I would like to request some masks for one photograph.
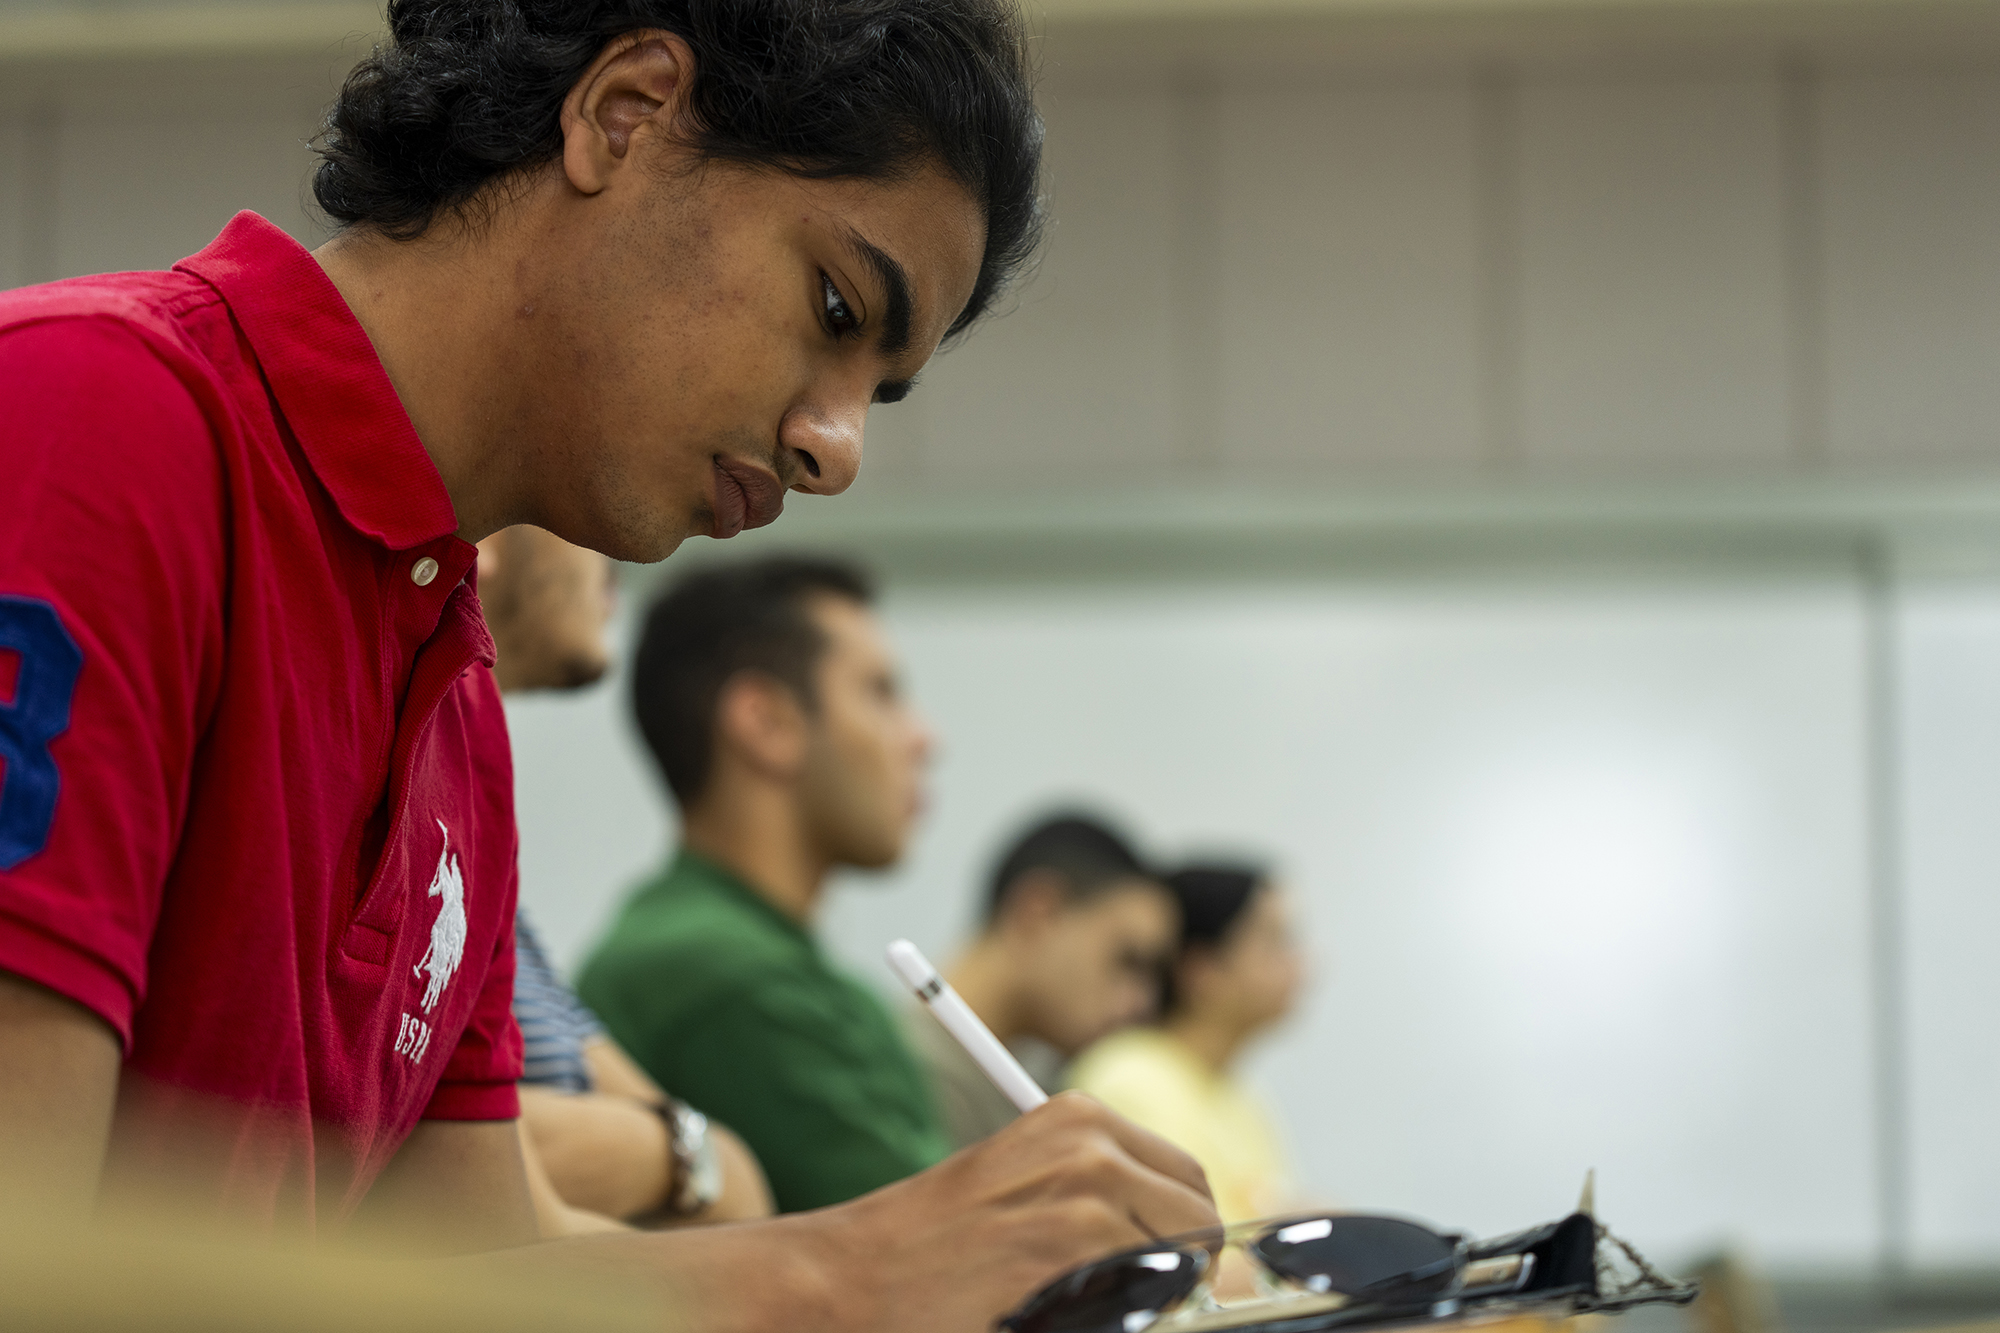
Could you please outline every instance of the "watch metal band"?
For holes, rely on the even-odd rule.
[[[649,1104],[666,1128],[673,1169],[674,1190],[664,1206],[666,1211],[677,1216],[690,1216],[708,1207],[719,1198],[722,1185],[720,1163],[709,1135],[707,1117],[679,1100],[669,1097],[663,1102]]]

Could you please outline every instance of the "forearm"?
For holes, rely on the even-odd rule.
[[[722,1192],[712,1204],[695,1214],[680,1216],[666,1208],[679,1184],[665,1125],[656,1111],[624,1094],[567,1095],[525,1086],[521,1090],[526,1145],[558,1196],[568,1207],[653,1228],[763,1218],[774,1212],[769,1186],[755,1156],[728,1128],[712,1123],[708,1132],[722,1168]],[[572,1226],[559,1234],[577,1234]]]
[[[534,1244],[546,1234],[537,1209],[517,1120],[484,1122],[420,1120],[347,1222],[351,1239],[364,1248],[406,1257],[480,1254]]]
[[[551,1181],[529,1136],[525,1122],[517,1122],[517,1133],[536,1222],[542,1238],[546,1240],[629,1230],[623,1223],[608,1217],[571,1206],[563,1200]]]
[[[614,1218],[629,1218],[658,1209],[669,1197],[673,1176],[673,1163],[666,1129],[658,1115],[640,1102],[623,1097],[594,1094],[567,1095],[524,1086],[522,1090],[522,1116],[530,1142],[561,1199],[572,1206]]]
[[[8,972],[0,972],[0,1198],[24,1217],[79,1222],[90,1216],[111,1123],[121,1058],[119,1039],[96,1015],[62,996]]]
[[[811,1214],[758,1222],[656,1233],[623,1232],[564,1239],[506,1253],[454,1261],[530,1278],[540,1274],[552,1281],[607,1285],[639,1292],[661,1315],[664,1328],[691,1333],[790,1333],[804,1327],[831,1333],[874,1331],[865,1283],[843,1282],[842,1272],[856,1277],[854,1265],[842,1259],[838,1225],[830,1227]]]
[[[622,1049],[602,1035],[589,1039],[584,1046],[583,1057],[590,1073],[593,1089],[598,1092],[645,1101],[658,1100],[666,1094]]]
[[[1157,1236],[1215,1224],[1199,1168],[1176,1149],[1120,1121],[1089,1100],[1065,1095],[937,1167],[837,1207],[756,1222],[647,1235],[586,1238],[538,1248],[534,1261],[587,1277],[642,1274],[676,1327],[710,1333],[788,1333],[804,1327],[825,1333],[985,1333],[1008,1311],[1044,1283],[1079,1263]]]
[[[605,1234],[619,1234],[631,1232],[633,1228],[624,1223],[599,1214],[571,1207],[556,1199],[546,1218],[543,1233],[545,1239],[569,1238]],[[543,1215],[538,1207],[538,1217]]]

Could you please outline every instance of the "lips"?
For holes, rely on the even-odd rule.
[[[714,521],[710,535],[717,539],[727,539],[746,529],[768,525],[780,516],[784,501],[784,488],[769,472],[752,464],[731,458],[717,458],[713,464]]]

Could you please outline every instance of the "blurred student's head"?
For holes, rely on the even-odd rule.
[[[1043,820],[1020,836],[1001,859],[989,887],[984,941],[1006,953],[1015,976],[1027,1032],[1069,1056],[1113,1030],[1150,1016],[1158,1005],[1160,972],[1174,945],[1179,915],[1173,899],[1119,834],[1091,818],[1070,814]]]
[[[521,524],[501,530],[479,543],[478,591],[496,651],[495,676],[502,691],[579,688],[598,681],[610,666],[604,632],[614,603],[612,563],[599,553],[569,543],[541,529]]]
[[[903,697],[893,655],[872,606],[872,586],[866,574],[850,564],[822,558],[780,556],[696,572],[675,585],[651,607],[636,657],[632,692],[639,726],[676,800],[690,817],[720,802],[780,798],[826,863],[878,868],[899,859],[921,806],[923,776],[932,742],[925,724]]]
[[[1169,973],[1164,1013],[1169,1020],[1189,1020],[1219,1026],[1246,1036],[1282,1020],[1292,1009],[1303,978],[1303,959],[1294,936],[1288,899],[1263,868],[1243,865],[1196,863],[1167,874],[1164,881],[1180,904],[1182,919],[1179,956]]]

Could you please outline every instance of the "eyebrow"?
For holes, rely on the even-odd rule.
[[[896,358],[908,350],[914,317],[914,302],[907,273],[899,261],[852,229],[848,229],[845,238],[847,244],[875,274],[887,294],[878,349],[885,358]],[[907,395],[915,380],[883,382],[877,393],[878,401],[893,402]]]

